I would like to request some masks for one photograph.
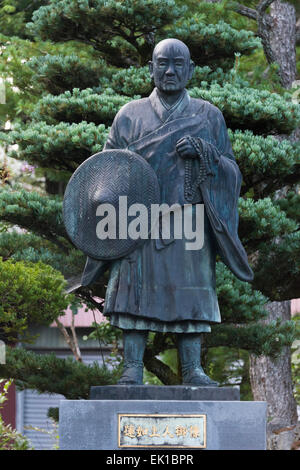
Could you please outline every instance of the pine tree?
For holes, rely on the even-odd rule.
[[[237,27],[237,19],[228,24],[222,18],[222,10],[215,5],[201,7],[196,1],[184,2],[173,0],[60,0],[50,2],[35,11],[26,30],[33,43],[45,44],[44,50],[24,64],[31,81],[31,92],[34,97],[33,104],[16,122],[11,132],[1,134],[5,144],[18,144],[18,150],[12,150],[9,155],[38,166],[50,180],[66,184],[72,173],[86,158],[102,149],[115,114],[125,102],[150,94],[152,86],[146,67],[155,43],[166,37],[175,37],[184,41],[189,47],[196,66],[195,74],[188,87],[191,96],[207,100],[220,108],[225,117],[236,158],[244,178],[239,205],[240,219],[239,232],[255,274],[254,284],[244,283],[235,278],[221,262],[217,262],[217,290],[223,323],[213,327],[211,335],[206,335],[205,352],[220,346],[244,350],[256,354],[276,355],[293,340],[295,333],[292,322],[264,324],[258,322],[268,314],[264,307],[269,301],[290,299],[297,296],[300,277],[299,195],[296,190],[299,179],[299,144],[287,140],[277,141],[272,135],[280,133],[290,134],[300,122],[300,106],[292,101],[290,92],[274,93],[261,87],[253,88],[238,72],[239,56],[246,58],[262,47],[253,32]],[[62,197],[11,186],[0,190],[0,217],[5,224],[25,228],[27,233],[0,233],[0,253],[5,260],[36,262],[40,260],[58,270],[68,279],[78,275],[86,258],[74,248],[67,236],[62,219]],[[152,335],[145,356],[145,367],[166,384],[178,383],[180,377],[156,356],[174,347],[173,335]],[[0,375],[23,380],[22,364],[27,354],[20,352],[19,367],[13,367],[11,361],[5,369],[0,365]],[[80,289],[75,293],[80,299],[104,292],[105,277],[88,289]],[[39,375],[43,384],[42,390],[47,391],[46,377],[34,367],[35,380],[33,386],[39,389]],[[80,365],[80,373],[84,374],[84,365]],[[225,19],[232,20],[231,13]]]

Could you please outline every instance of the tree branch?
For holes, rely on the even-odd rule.
[[[234,6],[234,10],[238,13],[251,19],[256,20],[257,20],[257,12],[256,10],[245,6],[241,4],[236,3]]]
[[[261,0],[257,6],[256,10],[260,15],[264,14],[266,10],[275,0]]]
[[[75,328],[75,316],[73,312],[72,313],[71,329],[73,340],[73,342],[76,354],[75,358],[80,362],[82,362],[82,359],[80,350],[76,333]]]
[[[81,359],[80,355],[78,356],[77,350],[73,340],[68,333],[66,328],[65,327],[60,321],[61,320],[56,319],[55,322],[57,325],[57,326],[63,335],[72,352],[74,356],[77,361],[82,362],[82,357]]]
[[[157,376],[162,383],[166,385],[178,385],[180,382],[179,377],[165,364],[161,361],[155,357],[148,353],[147,348],[144,357],[144,364],[147,370]]]
[[[268,7],[272,4],[274,0],[262,0],[259,4],[256,9],[253,9],[241,4],[237,3],[234,4],[234,11],[242,15],[254,20],[259,21],[259,16],[264,16],[264,20],[266,25],[271,26],[271,19],[270,15],[266,14],[265,12]]]
[[[272,19],[270,15],[266,14],[266,9],[272,4],[274,0],[261,0],[257,7],[257,12],[258,34],[262,41],[263,46],[264,50],[268,63],[276,63],[276,56],[272,48],[270,41],[270,31],[272,27]]]

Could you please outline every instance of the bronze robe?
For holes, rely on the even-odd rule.
[[[198,190],[193,203],[205,202],[204,245],[200,250],[194,251],[184,249],[187,240],[149,240],[128,256],[110,263],[110,278],[106,294],[104,314],[110,317],[111,323],[124,329],[141,329],[157,331],[190,332],[210,331],[210,324],[220,322],[221,320],[215,288],[215,266],[216,254],[220,254],[221,258],[239,278],[248,281],[252,279],[253,275],[247,261],[247,256],[237,235],[238,221],[237,204],[241,182],[241,175],[235,162],[224,119],[219,109],[204,100],[190,98],[185,90],[176,104],[168,110],[160,100],[156,88],[148,98],[133,101],[124,106],[115,117],[105,149],[127,148],[143,156],[156,171],[161,191],[161,203],[173,204],[178,203],[182,206],[190,202],[185,200],[184,193],[185,161],[175,151],[176,142],[183,136],[201,137],[208,149],[210,174]],[[108,264],[89,259],[82,280],[83,286],[91,283]],[[193,162],[193,180],[198,176],[199,162],[196,158]]]

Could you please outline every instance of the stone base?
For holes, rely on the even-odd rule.
[[[240,400],[240,395],[239,388],[227,387],[202,387],[178,385],[172,386],[140,385],[142,386],[132,385],[116,385],[112,386],[92,386],[90,392],[90,400],[179,400],[210,401],[214,400],[231,401]]]
[[[125,450],[140,449],[154,450],[167,448],[172,449],[186,448],[191,449],[201,447],[210,450],[266,450],[266,402],[219,401],[209,400],[205,401],[185,400],[114,400],[61,400],[59,422],[60,450],[123,450],[125,441]],[[195,429],[195,422],[205,434],[204,445],[194,445],[195,436],[191,435],[189,440],[184,440],[182,434],[178,438],[177,427],[188,430]],[[120,440],[120,433],[126,436],[125,426],[127,417],[118,430],[120,415],[133,415],[136,419],[136,415],[144,415],[132,426],[126,428],[128,434],[125,439]],[[163,432],[173,433],[173,438],[167,436],[165,443],[152,437],[155,431],[162,436]],[[141,440],[137,439],[138,433],[138,423],[147,433]],[[153,430],[153,424],[157,418],[158,428]],[[195,415],[203,417],[190,418]],[[201,428],[204,421],[205,427]],[[174,414],[177,420],[174,421]],[[156,442],[160,443],[159,447]]]

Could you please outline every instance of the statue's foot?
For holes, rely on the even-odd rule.
[[[219,384],[218,382],[214,381],[207,376],[204,372],[201,366],[196,368],[190,369],[183,374],[183,378],[182,383],[183,385],[204,386],[216,386],[216,388]]]
[[[136,367],[132,366],[133,367],[128,366],[130,367],[124,367],[123,372],[121,377],[117,383],[119,385],[143,385],[143,368]]]

